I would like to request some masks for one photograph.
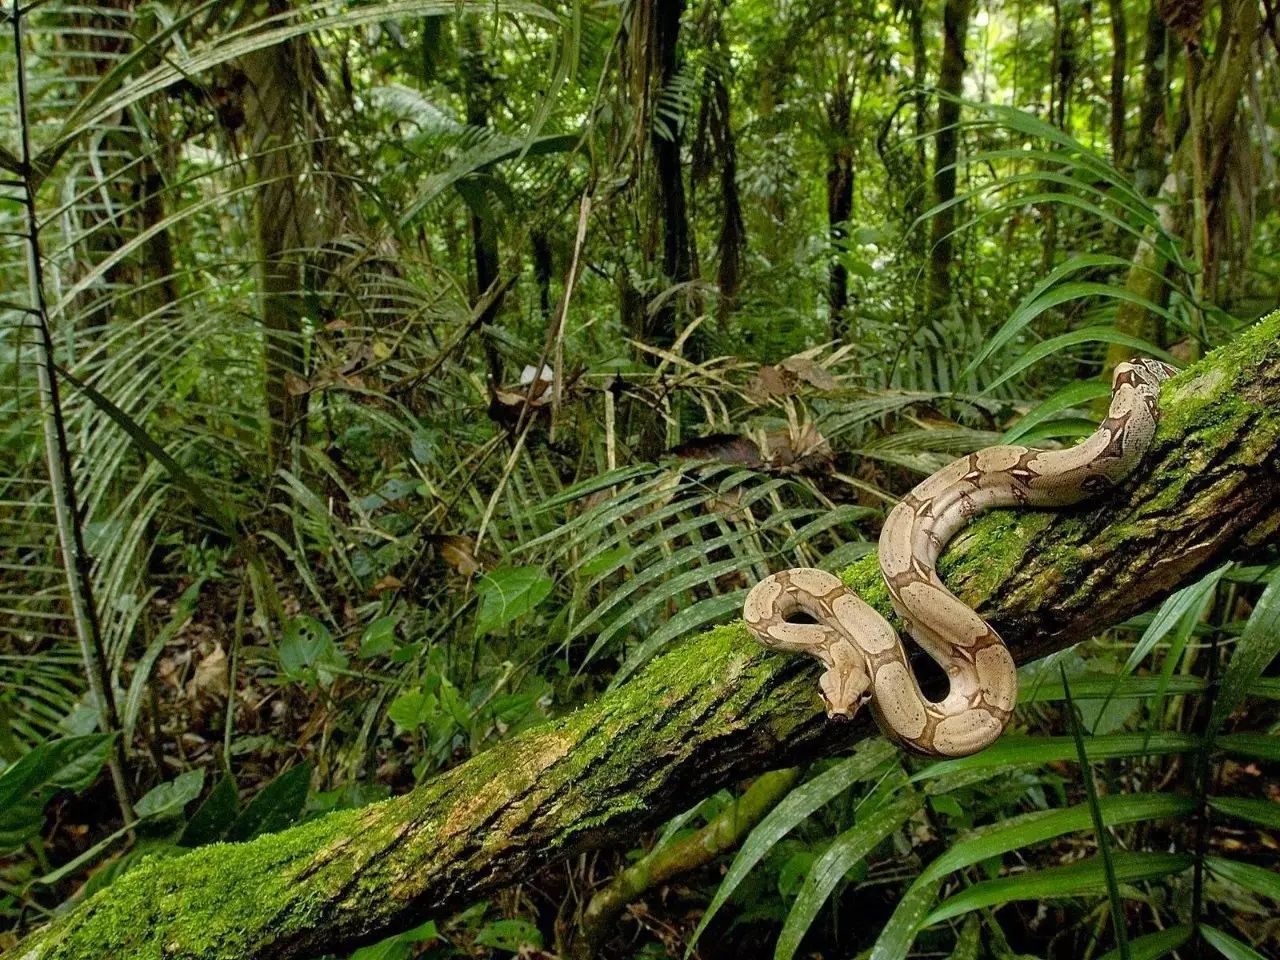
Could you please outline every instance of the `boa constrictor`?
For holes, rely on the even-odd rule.
[[[976,515],[992,508],[1010,506],[1063,507],[1112,488],[1136,467],[1152,438],[1157,424],[1159,387],[1175,370],[1155,360],[1137,359],[1115,368],[1109,413],[1096,432],[1072,448],[1048,451],[1018,446],[992,446],[956,461],[917,485],[889,514],[879,540],[879,561],[894,607],[917,642],[945,670],[951,687],[943,701],[929,701],[919,688],[902,641],[888,622],[833,575],[817,569],[797,568],[773,574],[752,588],[744,604],[744,621],[758,640],[771,649],[809,654],[824,665],[819,685],[830,718],[850,718],[868,700],[881,731],[902,746],[927,755],[957,757],[977,752],[997,739],[1007,725],[1017,698],[1016,666],[1008,650],[992,627],[948,591],[936,573],[936,562],[949,540]]]

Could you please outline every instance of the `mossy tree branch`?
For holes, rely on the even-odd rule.
[[[404,796],[355,811],[341,812],[247,844],[207,846],[180,859],[151,859],[19,946],[10,956],[31,960],[98,958],[235,960],[309,957],[384,937],[428,916],[444,914],[572,853],[633,840],[639,831],[685,808],[696,797],[747,776],[841,750],[873,731],[868,722],[833,726],[822,719],[809,660],[766,653],[735,623],[680,641],[628,684],[573,713],[495,747]],[[950,548],[941,571],[953,588],[994,622],[1021,663],[1075,643],[1142,610],[1217,564],[1280,538],[1280,313],[1165,385],[1164,419],[1140,479],[1093,509],[1058,513],[1002,512],[981,519]],[[844,579],[880,610],[889,611],[874,555],[848,569]]]

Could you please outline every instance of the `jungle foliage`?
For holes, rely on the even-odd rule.
[[[496,744],[618,687],[677,639],[734,618],[748,586],[770,570],[802,564],[840,570],[871,551],[884,512],[914,483],[955,456],[995,442],[1070,443],[1094,429],[1115,362],[1137,352],[1185,365],[1237,336],[1278,305],[1278,12],[1267,0],[786,0],[169,2],[34,0],[0,7],[0,482],[0,901],[2,950],[143,863],[221,841],[238,842],[405,792]],[[788,767],[703,798],[651,835],[520,878],[497,896],[355,952],[357,960],[463,957],[909,957],[1259,958],[1280,952],[1280,675],[1280,557],[1258,548],[1088,643],[1023,669],[1023,697],[1010,738],[970,762],[926,763],[871,741],[847,757]]]

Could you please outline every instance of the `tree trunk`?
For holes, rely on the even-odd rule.
[[[245,55],[238,64],[244,76],[244,117],[253,174],[258,184],[256,195],[256,241],[259,264],[258,303],[264,332],[265,394],[268,419],[268,457],[273,468],[286,460],[290,437],[303,421],[306,408],[306,392],[297,388],[306,378],[302,326],[304,312],[303,273],[305,251],[317,236],[313,223],[318,207],[306,176],[312,167],[306,130],[310,129],[306,99],[311,86],[311,73],[304,67],[309,51],[304,40],[291,40]]]
[[[766,652],[735,622],[680,641],[627,684],[575,712],[502,743],[404,796],[356,810],[339,812],[249,843],[206,847],[178,859],[149,859],[28,939],[11,956],[31,960],[164,956],[168,960],[273,960],[340,952],[450,911],[532,875],[541,865],[587,850],[632,841],[638,832],[688,807],[692,799],[740,779],[842,750],[873,733],[872,723],[827,724],[819,705],[812,660]],[[1280,538],[1280,345],[1279,312],[1166,385],[1162,397],[1163,420],[1141,475],[1110,499],[1084,510],[999,512],[981,519],[946,552],[941,572],[954,590],[991,620],[1022,663],[1076,643],[1143,610],[1230,557],[1247,557]],[[874,554],[845,571],[845,580],[886,614],[889,607]]]
[[[854,159],[849,130],[852,112],[852,93],[848,72],[842,69],[838,73],[835,86],[830,95],[828,107],[828,133],[832,144],[829,155],[826,182],[829,239],[832,247],[829,268],[828,297],[830,337],[841,340],[847,332],[845,328],[849,296],[848,288],[849,276],[842,257],[852,212],[854,189]]]
[[[1167,49],[1167,28],[1159,10],[1159,0],[1151,0],[1148,10],[1143,58],[1142,94],[1140,99],[1137,136],[1134,142],[1133,171],[1136,186],[1144,196],[1152,196],[1156,191],[1165,176],[1167,132],[1161,134],[1162,120],[1168,128],[1165,113],[1168,92]]]
[[[650,140],[654,157],[656,198],[662,227],[662,273],[668,284],[687,283],[693,276],[689,225],[681,157],[682,125],[669,116],[661,116],[661,102],[669,93],[679,69],[678,47],[681,21],[685,8],[685,0],[654,0],[650,41],[651,79],[655,83],[654,92],[655,119]],[[654,315],[651,332],[657,344],[670,347],[676,337],[675,299],[668,297]]]
[[[1110,28],[1112,40],[1112,60],[1111,64],[1109,129],[1112,163],[1118,168],[1123,169],[1125,162],[1126,140],[1126,94],[1125,82],[1128,56],[1127,29],[1124,0],[1110,0],[1109,7]]]
[[[1187,109],[1197,112],[1200,136],[1206,155],[1202,158],[1205,182],[1215,190],[1208,202],[1218,200],[1217,193],[1225,184],[1223,174],[1234,139],[1230,134],[1244,85],[1253,68],[1260,21],[1258,0],[1235,0],[1224,11],[1224,21],[1213,63],[1203,70],[1197,96]],[[1197,152],[1193,136],[1184,135],[1178,144],[1159,192],[1161,224],[1166,232],[1178,236],[1185,230],[1187,205],[1191,196]],[[1164,277],[1168,264],[1157,248],[1155,232],[1150,229],[1137,245],[1126,282],[1127,291],[1160,306],[1167,301],[1169,290]],[[1115,326],[1128,335],[1151,338],[1153,315],[1141,304],[1125,300],[1117,308]],[[1108,351],[1105,369],[1109,371],[1126,358],[1128,349],[1114,344]]]
[[[482,183],[468,186],[465,195],[470,211],[470,225],[475,276],[475,287],[472,293],[472,307],[476,306],[498,288],[500,255],[497,222],[491,196]],[[473,127],[487,129],[490,125],[490,104],[494,95],[495,76],[477,18],[468,17],[464,26],[465,51],[463,55],[463,73],[467,124]],[[491,382],[496,390],[503,383],[503,363],[492,338],[482,330],[481,335]],[[499,313],[504,298],[498,295],[490,300],[480,321],[482,326],[491,324]]]
[[[960,104],[957,98],[962,94],[965,65],[965,47],[972,0],[946,0],[943,13],[943,48],[939,71],[936,144],[934,175],[934,200],[937,205],[947,204],[954,199],[956,191],[956,169]],[[949,305],[952,297],[951,274],[954,247],[952,235],[956,219],[954,206],[948,206],[933,215],[929,277],[930,308],[935,310]]]

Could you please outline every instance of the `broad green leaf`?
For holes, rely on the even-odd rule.
[[[1075,744],[1071,737],[1004,736],[991,746],[972,756],[933,763],[911,776],[914,783],[964,770],[1000,768],[1010,765],[1076,760]],[[1199,738],[1188,734],[1171,732],[1156,732],[1149,735],[1124,733],[1110,734],[1089,738],[1089,754],[1091,760],[1119,757],[1152,756],[1181,753],[1195,750],[1200,744]]]
[[[1280,736],[1268,734],[1232,734],[1217,737],[1214,745],[1229,752],[1269,760],[1280,760]]]
[[[391,615],[378,618],[368,625],[362,633],[359,649],[359,656],[363,659],[368,659],[393,653],[396,648],[396,629],[398,622],[398,617]]]
[[[1194,929],[1189,925],[1178,925],[1167,929],[1133,939],[1128,944],[1130,960],[1157,960],[1186,943],[1191,937]],[[1098,960],[1122,960],[1122,953],[1118,947],[1102,955]]]
[[[196,847],[221,840],[235,821],[239,810],[239,797],[235,782],[229,775],[223,775],[214,785],[206,798],[189,820],[178,841],[179,846]]]
[[[476,637],[482,637],[506,626],[541,603],[551,592],[553,583],[538,566],[502,567],[482,576],[476,585],[479,606],[475,627]]]
[[[925,880],[921,878],[914,882],[901,897],[890,918],[880,933],[872,949],[869,960],[899,960],[908,956],[918,931],[923,926],[925,917],[934,903],[942,884],[941,880]]]
[[[1209,724],[1209,736],[1220,730],[1228,717],[1243,701],[1268,665],[1280,654],[1280,568],[1272,576],[1251,614],[1226,666],[1212,709]]]
[[[1119,699],[1144,699],[1156,696],[1162,687],[1161,678],[1156,676],[1120,675],[1109,673],[1086,673],[1069,676],[1071,695],[1076,701]],[[1049,676],[1035,676],[1031,680],[1021,683],[1019,693],[1019,703],[1057,702],[1065,699],[1064,687],[1060,678]],[[1186,675],[1175,675],[1165,686],[1165,693],[1172,695],[1201,693],[1208,687],[1203,678]]]
[[[351,955],[350,960],[409,960],[416,945],[429,941],[439,939],[439,931],[434,921],[428,921],[413,929],[386,939],[376,944],[359,949]]]
[[[182,814],[187,803],[199,796],[204,784],[204,769],[197,769],[182,773],[173,780],[155,787],[136,802],[135,811],[140,819],[164,819]]]
[[[1199,932],[1206,942],[1212,946],[1227,960],[1268,960],[1262,954],[1235,938],[1213,927],[1202,924],[1199,928]]]
[[[1001,855],[1070,833],[1088,830],[1093,824],[1088,803],[1061,809],[1034,811],[978,828],[955,839],[948,848],[926,867],[920,877],[921,881],[941,880],[957,871]],[[1159,793],[1136,793],[1105,796],[1098,800],[1103,822],[1112,826],[1121,824],[1182,817],[1194,812],[1196,804],[1193,798]]]
[[[41,831],[44,821],[44,808],[55,792],[61,789],[80,791],[92,784],[106,762],[113,738],[111,734],[89,734],[55,740],[35,747],[0,773],[0,851],[16,850]]]
[[[231,842],[244,841],[262,834],[276,832],[294,823],[302,812],[306,799],[311,777],[311,763],[306,761],[286,770],[263,788],[243,810],[227,831],[226,839]]]
[[[1032,409],[1002,436],[1001,442],[1007,444],[1016,443],[1036,427],[1068,410],[1085,407],[1091,402],[1110,393],[1110,387],[1099,380],[1086,380],[1070,384],[1055,393]]]
[[[520,953],[530,947],[541,950],[543,943],[541,934],[536,926],[524,919],[502,919],[490,923],[481,928],[475,939],[477,945],[489,947],[511,953]]]
[[[1209,797],[1207,802],[1214,809],[1224,814],[1253,822],[1274,829],[1280,830],[1280,801],[1246,798],[1222,797]]]
[[[837,885],[855,865],[864,859],[886,838],[923,807],[924,795],[913,791],[908,795],[886,804],[862,818],[851,828],[840,834],[812,866],[785,922],[775,949],[775,960],[792,960],[803,937]]]
[[[1208,855],[1205,859],[1206,866],[1217,875],[1233,882],[1255,893],[1280,902],[1280,874],[1274,870],[1274,865],[1270,868]]]
[[[1010,876],[975,884],[946,900],[925,919],[926,926],[975,910],[1021,900],[1036,900],[1105,894],[1107,885],[1106,870],[1100,858],[1095,856],[1069,865],[1026,871]],[[1189,855],[1158,853],[1120,853],[1113,858],[1114,874],[1117,881],[1126,884],[1168,876],[1188,869],[1194,861]]]
[[[1212,598],[1218,582],[1228,567],[1222,566],[1206,575],[1197,582],[1170,596],[1161,606],[1157,614],[1129,655],[1123,669],[1123,673],[1131,673],[1140,665],[1163,638],[1188,617],[1194,624]]]
[[[715,915],[753,869],[783,837],[813,813],[857,782],[869,778],[884,764],[898,754],[886,740],[876,738],[861,745],[853,755],[792,790],[748,835],[698,924],[686,953],[690,956],[698,938]]]
[[[310,616],[295,616],[286,622],[278,650],[279,659],[286,674],[295,678],[312,668],[319,670],[326,666],[346,667],[346,658],[337,647],[329,630],[322,622]]]
[[[438,710],[438,702],[434,695],[419,689],[413,689],[400,694],[392,702],[388,708],[387,715],[401,731],[407,732],[412,731],[427,723]]]
[[[1176,362],[1172,355],[1146,340],[1126,334],[1110,326],[1091,326],[1049,338],[1024,352],[995,379],[985,387],[984,392],[992,391],[1035,364],[1059,352],[1084,343],[1097,343],[1120,344],[1130,347],[1139,355],[1155,357],[1172,364]]]

